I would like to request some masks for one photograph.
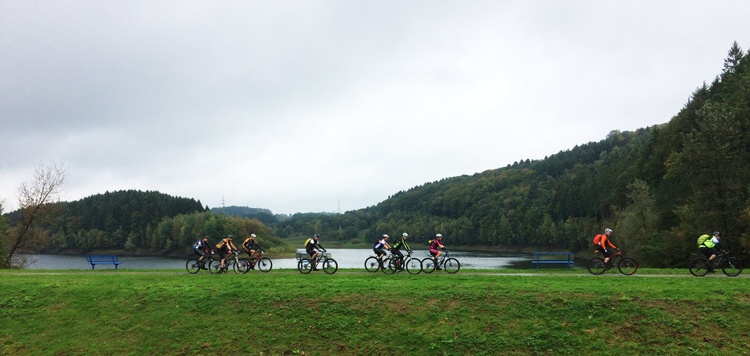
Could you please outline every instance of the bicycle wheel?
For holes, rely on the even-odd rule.
[[[196,259],[189,259],[186,263],[186,268],[187,272],[191,274],[195,274],[199,272],[201,268],[201,263]]]
[[[708,262],[706,258],[701,257],[697,257],[689,262],[689,270],[692,275],[700,277],[705,276],[708,272]]]
[[[453,274],[458,272],[460,268],[460,264],[458,260],[454,258],[449,258],[444,262],[443,267],[443,268],[448,274]]]
[[[590,273],[595,275],[599,275],[604,273],[606,269],[606,266],[604,260],[600,258],[596,257],[592,258],[591,258],[587,264],[587,268]]]
[[[619,261],[617,266],[619,271],[623,274],[626,275],[630,275],[634,274],[637,270],[638,268],[638,264],[633,258],[625,257]]]
[[[257,262],[255,267],[262,272],[266,273],[270,271],[271,271],[273,264],[271,260],[269,258],[265,257],[261,257],[258,262]]]
[[[337,271],[338,267],[338,263],[333,259],[326,259],[322,261],[322,267],[325,273],[328,274],[333,274]]]
[[[721,268],[725,275],[732,277],[738,276],[742,271],[741,262],[735,258],[731,257],[726,257],[722,263]]]
[[[297,268],[299,272],[303,274],[307,274],[311,273],[313,269],[313,265],[311,261],[307,258],[303,258],[298,262],[298,266]]]
[[[248,272],[250,268],[251,263],[249,259],[245,258],[240,258],[237,262],[233,263],[233,268],[235,273],[240,274],[244,274]]]
[[[221,266],[221,261],[219,260],[210,260],[209,263],[209,272],[212,274],[217,274],[222,273]]]
[[[418,274],[422,272],[422,261],[416,258],[408,258],[406,262],[406,270],[411,274]]]
[[[435,270],[436,266],[434,258],[428,257],[421,261],[422,267],[422,272],[427,273],[427,274],[431,273]]]
[[[381,268],[381,264],[379,259],[377,257],[371,256],[365,260],[365,269],[369,272],[376,272]]]
[[[388,258],[387,260],[383,262],[382,271],[383,273],[388,274],[394,274],[398,269],[398,263],[399,259],[397,258]]]

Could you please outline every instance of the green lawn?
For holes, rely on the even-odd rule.
[[[584,270],[544,269],[540,270],[464,270],[454,275],[438,272],[428,275],[367,273],[361,270],[341,270],[332,276],[317,272],[306,276],[292,270],[275,270],[267,274],[260,273],[212,275],[202,272],[194,276],[181,271],[0,271],[0,353],[9,355],[132,354],[303,354],[307,355],[374,354],[390,355],[567,354],[746,354],[750,338],[750,280],[743,275],[734,279],[720,275],[699,278],[689,276],[686,270],[666,270],[646,269],[628,277],[609,272],[602,276],[591,276]]]

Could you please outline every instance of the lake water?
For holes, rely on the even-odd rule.
[[[517,254],[478,252],[451,252],[450,256],[458,259],[461,264],[461,268],[486,269],[506,268],[519,265],[524,268],[531,268],[531,256],[527,254]],[[86,260],[84,255],[36,255],[26,255],[30,263],[27,269],[91,269],[91,265]],[[167,257],[137,257],[119,256],[120,263],[118,269],[184,269],[186,259]],[[364,262],[367,257],[374,255],[373,251],[368,249],[327,249],[338,263],[340,268],[364,268]],[[278,259],[272,258],[274,269],[296,269],[297,261],[293,258]],[[428,252],[424,250],[415,250],[412,256],[422,259],[428,256]],[[97,265],[95,269],[114,269],[113,265]]]

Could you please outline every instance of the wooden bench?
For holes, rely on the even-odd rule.
[[[93,270],[96,264],[109,264],[114,265],[116,270],[120,263],[121,263],[116,255],[86,255],[87,262],[91,264]]]
[[[566,264],[569,270],[573,266],[574,262],[574,252],[534,252],[532,259],[532,264],[536,265],[536,269],[539,270],[540,266],[544,264]]]

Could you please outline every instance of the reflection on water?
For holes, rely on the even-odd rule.
[[[479,252],[450,252],[450,257],[454,257],[459,260],[462,268],[483,269],[510,268],[514,267],[531,268],[530,255],[526,254],[518,254]],[[30,263],[28,269],[91,269],[91,265],[86,260],[85,255],[26,255]],[[117,269],[185,269],[185,259],[166,257],[131,257],[123,256],[118,258],[122,262]],[[364,260],[370,256],[374,256],[373,251],[368,249],[328,249],[332,256],[339,264],[339,268],[364,268]],[[272,257],[274,269],[296,269],[297,261],[293,258],[276,259]],[[421,259],[427,258],[429,254],[426,250],[414,250],[412,256]],[[113,265],[97,265],[95,269],[114,269]]]

